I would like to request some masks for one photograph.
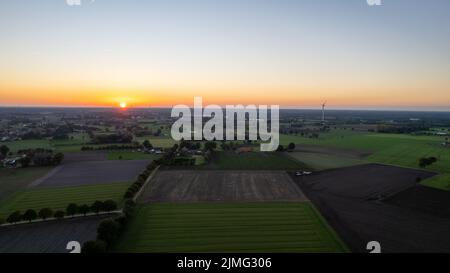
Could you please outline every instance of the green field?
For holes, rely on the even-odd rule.
[[[418,168],[418,162],[420,157],[429,156],[434,156],[438,158],[438,162],[427,168],[430,170],[440,172],[450,172],[450,149],[442,146],[439,144],[445,140],[441,137],[431,136],[415,136],[403,134],[383,134],[354,132],[347,130],[332,130],[330,133],[322,134],[316,139],[290,135],[281,135],[281,143],[285,144],[291,142],[298,144],[305,144],[325,146],[347,149],[353,149],[373,153],[366,159],[372,162],[382,163],[403,166],[407,167]]]
[[[214,204],[153,204],[140,207],[114,250],[119,252],[241,252],[346,252],[346,248],[309,202],[303,203],[254,203]]]
[[[27,187],[30,183],[39,178],[43,176],[50,171],[53,167],[29,167],[31,168],[12,169],[8,169],[0,168],[0,200],[4,200],[16,192],[22,190]]]
[[[8,199],[1,202],[0,205],[0,217],[6,218],[11,213],[17,210],[23,212],[28,209],[33,209],[37,211],[40,209],[48,207],[56,210],[60,209],[64,211],[69,203],[75,203],[79,205],[86,204],[90,205],[97,200],[103,201],[109,199],[116,200],[119,204],[123,195],[130,183],[114,183],[110,184],[102,184],[83,186],[57,187],[32,189],[20,192]]]
[[[446,173],[447,174],[442,174],[435,176],[423,181],[422,184],[428,186],[444,190],[450,190],[450,174]]]
[[[281,143],[285,145],[291,142],[298,144],[321,145],[319,146],[358,150],[373,153],[365,159],[370,162],[394,165],[398,166],[414,168],[419,168],[418,163],[420,158],[433,156],[437,158],[437,162],[425,169],[443,174],[439,182],[429,182],[424,184],[440,188],[444,185],[450,184],[449,176],[445,174],[450,174],[450,148],[439,145],[445,140],[445,137],[433,136],[419,136],[404,134],[388,134],[361,132],[354,132],[350,130],[337,129],[327,133],[322,133],[318,139],[315,139],[292,135],[281,135]]]
[[[151,154],[146,154],[141,152],[127,151],[109,151],[107,157],[108,160],[154,160],[158,159],[162,156],[161,155]]]
[[[11,152],[15,153],[20,150],[29,149],[43,148],[46,149],[53,149],[53,146],[51,145],[49,140],[45,139],[41,139],[37,140],[23,140],[8,142],[4,142],[0,145],[5,145],[9,148]]]
[[[213,159],[211,164],[215,167],[219,169],[230,170],[287,170],[306,169],[307,167],[303,164],[292,159],[282,153],[274,152],[267,153],[259,152],[254,152],[244,153],[238,154],[234,152],[216,152]],[[210,165],[205,167],[211,167]]]
[[[357,165],[363,164],[366,162],[363,160],[340,156],[336,156],[318,153],[306,152],[292,152],[286,154],[288,155],[312,168],[317,171],[329,169],[339,168]]]
[[[149,140],[149,142],[154,146],[152,147],[165,148],[169,148],[173,147],[173,145],[179,143],[171,138],[163,137],[139,137],[134,139],[140,143],[144,142],[145,140]]]

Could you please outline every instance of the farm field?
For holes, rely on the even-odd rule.
[[[302,190],[353,252],[366,252],[366,243],[374,238],[382,245],[383,252],[387,253],[396,252],[435,252],[450,252],[450,239],[448,235],[448,228],[450,224],[450,218],[437,215],[429,210],[449,207],[448,196],[442,196],[449,192],[436,190],[418,185],[416,181],[417,177],[426,178],[433,174],[418,170],[375,164],[370,164],[314,173],[314,175],[303,177],[292,177]],[[427,206],[431,209],[421,208]]]
[[[0,217],[5,218],[11,213],[18,210],[22,212],[28,209],[33,209],[37,211],[40,209],[48,207],[54,210],[65,210],[65,209],[69,203],[75,203],[79,205],[86,204],[90,205],[97,200],[104,201],[108,199],[112,199],[119,203],[122,199],[123,195],[130,184],[127,182],[119,183],[71,187],[36,188],[19,192],[7,200],[3,200],[0,204]]]
[[[210,164],[203,166],[203,168],[208,169],[235,170],[286,170],[307,169],[307,166],[281,153],[271,152],[273,153],[255,152],[251,152],[238,154],[234,152],[216,152]]]
[[[52,149],[53,147],[48,140],[44,139],[40,140],[22,140],[7,142],[3,142],[2,145],[6,145],[10,150],[11,152],[15,153],[20,150],[29,149],[41,148],[48,149]]]
[[[169,148],[173,147],[173,145],[178,143],[178,142],[169,137],[155,137],[149,136],[151,137],[138,137],[134,139],[141,143],[146,140],[150,140],[149,141],[153,146],[154,147],[165,148]]]
[[[35,223],[31,225],[25,225],[9,227],[0,227],[0,253],[68,253],[66,246],[69,241],[77,241],[82,244],[87,241],[95,239],[97,234],[97,225],[106,217],[85,217],[87,218],[67,219],[56,221],[39,223]]]
[[[196,204],[151,204],[140,207],[130,224],[115,248],[116,252],[239,252],[345,252],[346,248],[309,202],[300,203],[274,203]]]
[[[8,169],[0,168],[0,200],[3,200],[8,197],[12,194],[20,190],[24,189],[32,182],[48,173],[53,167],[38,167],[34,168],[30,167],[31,168],[15,169]]]
[[[362,160],[354,158],[339,156],[328,155],[326,154],[306,152],[291,152],[286,154],[305,164],[309,167],[315,170],[323,170],[330,169],[339,168],[357,165],[363,164],[366,162]]]
[[[32,185],[40,187],[53,186],[76,186],[81,185],[106,184],[116,182],[130,181],[135,179],[146,167],[150,161],[148,160],[138,160],[116,161],[91,161],[63,164],[57,167],[45,176],[33,182]]]
[[[422,182],[423,185],[439,189],[443,190],[450,191],[450,174],[448,173],[444,174],[441,174],[427,179],[423,181]]]
[[[150,154],[146,154],[141,152],[129,151],[109,151],[107,157],[108,160],[155,160],[160,158],[161,156],[160,155]]]
[[[332,132],[321,134],[318,139],[313,139],[299,136],[285,135],[281,135],[281,143],[284,144],[291,142],[298,144],[321,145],[319,146],[347,149],[352,149],[372,153],[367,158],[368,161],[415,168],[419,168],[418,163],[419,158],[425,156],[435,156],[439,161],[427,168],[433,171],[444,172],[450,172],[450,149],[440,146],[444,138],[433,136],[416,136],[401,134],[392,134],[370,133],[354,132],[347,130],[332,130]]]
[[[178,171],[175,170],[171,171],[159,171],[144,191],[140,201],[145,202],[219,202],[227,201],[231,202],[254,201],[306,201],[305,197],[289,176],[284,171]]]
[[[434,187],[440,189],[448,189],[450,182],[449,176],[450,172],[450,148],[439,145],[444,141],[444,137],[434,136],[416,136],[404,134],[391,134],[371,133],[353,132],[349,130],[333,130],[329,133],[325,133],[320,135],[319,139],[313,139],[299,136],[285,135],[281,135],[281,142],[286,143],[293,142],[297,144],[321,146],[324,147],[359,150],[363,153],[366,152],[371,154],[364,159],[370,162],[386,164],[419,169],[418,162],[420,157],[436,157],[438,161],[425,169],[437,172],[442,175],[423,182],[424,185]]]

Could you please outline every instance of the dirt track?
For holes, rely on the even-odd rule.
[[[153,179],[145,190],[141,199],[144,202],[198,202],[231,201],[301,201],[306,200],[302,192],[285,172],[279,171],[160,171]]]
[[[450,218],[438,217],[425,212],[390,204],[390,201],[376,200],[376,198],[390,196],[404,191],[416,185],[416,176],[427,177],[434,174],[415,170],[375,164],[365,165],[318,173],[309,177],[298,178],[294,177],[297,183],[312,202],[318,207],[322,214],[354,252],[367,252],[366,245],[369,241],[377,241],[381,243],[382,252],[450,252]]]

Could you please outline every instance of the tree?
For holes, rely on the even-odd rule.
[[[5,219],[1,218],[0,219],[0,225],[1,225],[5,223]]]
[[[85,217],[86,215],[90,210],[90,207],[86,204],[81,205],[78,209],[78,211],[84,215]]]
[[[290,144],[289,142],[288,149],[290,150],[294,150],[296,146],[295,144],[291,142]]]
[[[71,216],[75,215],[78,211],[78,206],[74,203],[72,203],[67,206],[66,211],[67,215]]]
[[[109,212],[117,209],[117,203],[115,201],[111,200],[107,200],[103,202],[103,210]]]
[[[2,145],[1,147],[0,145],[0,154],[3,158],[6,157],[6,156],[10,150],[6,145]]]
[[[97,230],[97,239],[104,241],[109,246],[117,239],[120,233],[120,227],[119,225],[116,221],[108,219],[110,220],[105,220],[100,223]]]
[[[106,244],[104,241],[100,240],[96,240],[94,241],[88,241],[84,243],[81,249],[81,253],[88,253],[86,254],[95,253],[105,253],[106,251]]]
[[[283,152],[284,150],[284,146],[283,145],[279,145],[276,150],[278,152]]]
[[[424,157],[419,159],[419,166],[422,168],[424,168],[436,162],[437,160],[437,158],[435,157]]]
[[[22,157],[19,161],[19,162],[23,168],[25,168],[29,166],[31,162],[31,158],[27,156]]]
[[[35,210],[31,209],[28,209],[23,215],[22,217],[23,219],[28,221],[31,222],[31,221],[36,219],[37,218],[37,214]]]
[[[104,205],[102,201],[98,201],[98,200],[94,202],[91,206],[91,211],[95,212],[97,214],[102,210]]]
[[[124,204],[123,212],[127,218],[128,217],[131,216],[134,211],[136,204],[133,200],[129,199],[127,199]]]
[[[61,210],[59,210],[55,212],[54,215],[55,218],[60,219],[64,218],[65,214],[65,212]]]
[[[152,149],[153,147],[153,145],[148,141],[150,140],[145,140],[142,145],[144,146],[144,148],[148,149]]]
[[[52,160],[54,165],[58,165],[62,163],[60,162],[62,162],[64,158],[64,154],[60,153],[58,153],[53,156],[53,160]]]
[[[16,211],[14,212],[8,216],[7,221],[9,223],[13,223],[11,224],[21,221],[22,217],[22,215],[20,211]]]
[[[38,214],[40,218],[42,218],[44,220],[53,216],[53,211],[49,208],[44,208],[40,210]]]

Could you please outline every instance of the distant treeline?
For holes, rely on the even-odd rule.
[[[127,150],[141,148],[142,146],[138,144],[133,144],[131,145],[113,145],[95,146],[83,146],[81,147],[81,151],[107,150]]]
[[[417,132],[422,131],[427,131],[431,128],[429,126],[412,124],[406,125],[388,125],[382,124],[384,125],[378,125],[377,130],[378,132],[383,133],[387,133],[404,134]]]
[[[94,144],[102,144],[121,143],[131,143],[133,139],[133,137],[131,134],[127,134],[123,133],[124,134],[102,134],[94,135],[94,133],[91,137],[91,143]]]

